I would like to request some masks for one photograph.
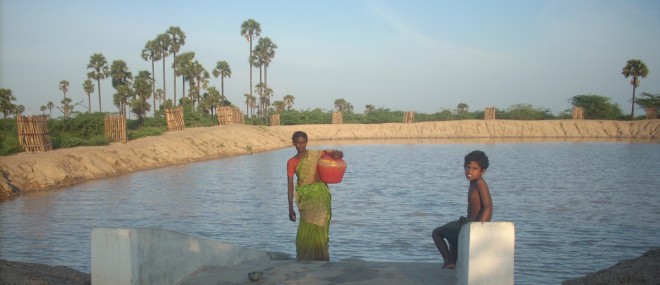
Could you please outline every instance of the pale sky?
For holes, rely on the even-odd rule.
[[[249,92],[248,42],[240,34],[240,25],[249,18],[261,23],[262,37],[268,37],[279,47],[268,71],[268,86],[274,90],[273,100],[281,100],[287,93],[295,97],[294,109],[333,109],[335,99],[343,98],[354,106],[354,112],[362,113],[366,104],[393,110],[433,113],[446,109],[454,110],[459,103],[467,103],[472,111],[492,107],[503,109],[522,103],[549,109],[555,114],[570,108],[569,97],[583,94],[596,94],[611,98],[626,114],[630,114],[632,87],[620,71],[629,59],[641,59],[650,70],[649,76],[642,80],[637,92],[660,93],[660,1],[654,0],[565,0],[441,1],[424,0],[390,1],[347,0],[329,1],[298,0],[212,1],[72,1],[0,0],[0,88],[9,88],[17,99],[14,103],[24,105],[31,114],[40,114],[39,108],[50,100],[59,106],[63,97],[57,86],[62,79],[70,82],[68,96],[81,104],[76,111],[86,111],[87,97],[82,88],[90,57],[93,53],[102,53],[111,65],[114,60],[124,60],[134,76],[143,69],[151,72],[151,64],[139,56],[146,43],[173,26],[179,26],[186,35],[186,41],[180,52],[194,51],[197,59],[210,73],[218,61],[228,61],[233,75],[225,80],[225,95],[235,105],[244,109],[245,94]],[[118,112],[112,102],[113,89],[109,78],[101,81],[103,111]],[[167,97],[172,98],[172,55],[166,58]],[[162,61],[156,64],[157,87],[162,85]],[[92,111],[98,111],[98,95],[96,91],[91,97]],[[211,77],[211,85],[220,90],[220,79]],[[181,78],[177,82],[177,98],[181,97]],[[253,85],[258,83],[258,69],[254,69]],[[635,114],[643,114],[643,110],[636,109]],[[62,116],[54,110],[53,116]]]

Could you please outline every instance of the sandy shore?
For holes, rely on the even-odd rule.
[[[108,146],[80,147],[37,153],[23,153],[0,157],[0,201],[23,192],[53,189],[68,186],[86,180],[103,178],[142,170],[206,160],[261,152],[289,147],[291,134],[297,130],[306,131],[313,142],[329,141],[403,139],[488,139],[517,138],[541,140],[572,139],[633,139],[645,141],[659,141],[660,120],[626,121],[564,120],[536,121],[486,120],[465,120],[460,121],[426,122],[410,124],[397,123],[379,124],[341,124],[282,126],[265,127],[238,124],[200,128],[189,128],[182,131],[167,132],[160,136],[142,138],[125,143],[114,143]]]

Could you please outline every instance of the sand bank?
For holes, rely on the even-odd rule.
[[[623,121],[567,120],[532,121],[493,120],[465,120],[461,121],[426,122],[410,124],[399,123],[377,124],[342,124],[279,126],[268,127],[237,124],[202,128],[189,128],[182,131],[168,132],[160,136],[142,138],[124,143],[114,143],[108,146],[80,147],[37,153],[23,153],[0,157],[0,200],[25,192],[52,189],[68,186],[86,180],[103,178],[137,171],[218,158],[255,153],[289,147],[292,133],[297,130],[305,130],[314,142],[401,139],[491,139],[514,138],[540,140],[573,139],[632,139],[657,142],[660,120]]]

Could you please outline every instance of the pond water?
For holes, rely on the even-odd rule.
[[[330,260],[359,259],[371,261],[438,262],[438,270],[443,262],[430,237],[432,229],[465,214],[467,182],[463,174],[463,155],[475,149],[485,150],[492,164],[485,175],[493,196],[495,221],[513,221],[516,228],[515,276],[517,284],[554,284],[611,266],[621,260],[638,257],[650,248],[660,246],[660,191],[660,144],[623,142],[527,141],[522,142],[413,140],[309,146],[309,148],[338,148],[344,151],[348,168],[342,183],[331,185],[333,214],[330,232]],[[102,180],[86,182],[60,190],[25,194],[0,204],[0,258],[67,266],[90,273],[90,246],[91,230],[96,227],[158,227],[220,240],[241,246],[288,253],[295,257],[295,235],[298,225],[288,220],[285,162],[296,151],[292,148],[139,172]]]

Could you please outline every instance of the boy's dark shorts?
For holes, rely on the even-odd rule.
[[[461,216],[457,221],[453,221],[446,224],[440,227],[440,231],[444,237],[448,240],[451,245],[457,246],[457,242],[460,231],[463,225],[473,221],[467,217]]]

